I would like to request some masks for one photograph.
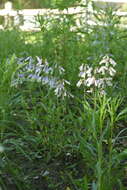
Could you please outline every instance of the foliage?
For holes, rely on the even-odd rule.
[[[9,0],[15,5],[13,6],[17,9],[32,8],[57,8],[55,7],[59,8],[58,7],[63,9],[64,8],[68,8],[66,7],[72,6],[82,1],[80,0],[66,0],[66,2],[62,0],[42,0],[44,1],[40,0],[26,0],[28,1],[22,0]],[[3,7],[4,3],[8,1],[6,0],[1,0],[0,5],[1,3],[1,7]]]
[[[116,189],[125,190],[127,177],[126,169],[127,165],[126,160],[127,155],[126,142],[127,109],[126,105],[127,95],[127,76],[126,31],[117,25],[121,22],[110,7],[94,15],[95,26],[89,26],[87,20],[80,16],[80,27],[76,21],[75,15],[66,15],[38,17],[41,31],[36,33],[24,33],[17,30],[6,30],[0,32],[0,117],[0,185],[3,190],[31,190],[47,189],[50,190],[112,190]],[[104,94],[100,93],[102,89],[95,85],[95,81],[102,79],[106,80],[103,86]],[[78,84],[79,88],[75,85],[81,80],[83,87]],[[90,94],[88,90],[89,87],[93,90]],[[95,80],[90,81],[94,74]],[[111,80],[106,82],[110,75]]]

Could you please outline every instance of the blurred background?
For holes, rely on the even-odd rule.
[[[72,6],[82,1],[80,0],[66,0],[66,2],[63,0],[11,0],[9,1],[13,3],[13,7],[16,9],[23,9],[40,8],[56,8],[57,6],[61,6],[65,5]],[[120,8],[121,11],[127,11],[127,4],[125,3],[118,3],[116,6],[116,3],[109,3],[109,5]],[[8,1],[6,0],[1,0],[0,3],[0,7],[1,9],[4,8],[4,4]],[[101,8],[106,4],[103,2],[96,2],[95,4],[98,6],[102,7]]]
[[[18,9],[22,9],[35,8],[43,8],[50,7],[52,3],[54,0],[10,0],[10,2],[12,2],[14,6],[14,8]],[[6,1],[8,0],[1,0],[0,3],[0,8],[4,8],[4,3],[8,2]]]

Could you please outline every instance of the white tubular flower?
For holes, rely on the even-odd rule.
[[[86,72],[85,71],[81,71],[79,74],[79,77],[84,78],[86,77]]]
[[[49,66],[49,64],[47,60],[46,58],[45,65]]]
[[[42,64],[42,59],[40,57],[36,56],[38,63],[36,64],[41,66]]]
[[[24,64],[24,58],[20,58],[17,60],[17,64],[19,65],[22,64],[20,65]]]
[[[27,77],[33,80],[36,80],[37,82],[41,82],[41,77],[35,74],[31,74]]]
[[[92,93],[93,91],[92,87],[91,89],[86,91],[88,93]]]
[[[105,84],[104,80],[105,79],[101,78],[97,80],[96,81],[96,86],[99,88],[104,88]]]
[[[68,93],[65,87],[65,83],[66,84],[70,85],[70,82],[66,80],[62,79],[63,80],[60,80],[56,82],[56,86],[54,91],[56,96],[58,97],[62,97],[63,98],[67,96],[70,97],[68,96],[73,97],[70,93]]]
[[[63,67],[59,66],[58,68],[60,75],[64,73],[65,71]]]
[[[100,87],[103,83],[100,79],[96,79],[98,80],[95,80],[95,87]]]
[[[47,66],[46,64],[43,68],[43,72],[46,74],[48,74],[54,70],[52,68]]]
[[[59,97],[61,96],[61,90],[57,87],[54,91],[56,96]]]
[[[84,65],[82,64],[79,68],[80,71],[83,71],[84,69]]]
[[[79,87],[82,85],[83,81],[81,78],[77,83],[76,86]]]
[[[106,56],[105,55],[99,63],[99,65],[104,64],[107,66],[109,66],[110,63],[113,67],[116,66],[116,62],[111,58],[107,55]]]
[[[44,76],[46,77],[42,77],[42,84],[48,84],[50,79],[49,78],[48,76]]]
[[[47,59],[43,65],[42,63],[41,69],[42,67],[42,71],[46,74],[47,74],[51,73],[52,75],[53,69],[53,68],[49,66],[49,62],[48,64]]]
[[[98,69],[98,73],[101,73],[102,75],[106,75],[105,74],[108,69],[106,66],[102,66]]]
[[[105,60],[103,58],[99,63],[99,65],[105,64]]]
[[[92,76],[92,71],[94,70],[90,67],[89,67],[86,72],[87,76],[90,77]]]
[[[79,70],[82,72],[79,73],[79,77],[84,78],[85,80],[86,76],[88,77],[92,77],[92,71],[93,71],[92,67],[87,66],[85,65],[86,66],[81,65],[79,68]]]
[[[89,87],[94,84],[95,84],[95,77],[91,77],[93,78],[88,78],[86,81],[86,85]]]
[[[27,56],[29,57],[23,58],[23,62],[26,62],[31,61],[31,56]]]
[[[112,77],[113,76],[116,74],[116,70],[112,67],[109,67],[109,73]]]
[[[107,54],[106,57],[105,55],[99,63],[99,65],[100,65],[104,64],[109,63],[109,58]]]
[[[35,69],[35,73],[38,75],[40,75],[42,71],[42,69],[41,68],[37,66]]]
[[[101,89],[100,91],[100,95],[106,95],[106,94],[105,90]]]
[[[51,88],[55,88],[56,86],[56,82],[57,82],[55,77],[52,77],[48,82],[48,83],[50,87]]]
[[[113,67],[116,66],[116,62],[111,58],[109,60],[110,63]]]
[[[99,63],[99,65],[105,65],[107,68],[109,66],[110,60],[109,56],[107,54],[106,57],[105,55]]]
[[[58,97],[63,96],[61,95],[65,92],[64,81],[60,82],[58,82],[55,90],[54,91],[56,96]]]
[[[64,80],[65,83],[69,85],[70,85],[70,82],[66,80]]]
[[[99,68],[95,68],[94,73],[95,75],[99,73]]]
[[[28,72],[30,72],[34,70],[34,65],[30,63],[25,66],[27,67],[25,67]]]

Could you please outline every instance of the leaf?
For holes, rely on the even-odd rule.
[[[127,149],[125,149],[125,150],[118,154],[118,159],[120,160],[127,159]]]
[[[88,182],[86,176],[84,179],[84,190],[88,190]]]
[[[127,114],[127,108],[126,108],[122,110],[118,115],[116,119],[117,120],[121,119],[122,117],[120,116],[124,116],[122,115]]]

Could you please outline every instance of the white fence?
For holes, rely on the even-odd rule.
[[[3,25],[0,25],[0,29],[4,29],[5,27],[14,25],[14,26],[18,25],[20,29],[25,31],[34,30],[36,31],[39,30],[39,24],[37,24],[36,20],[36,16],[40,15],[44,15],[46,14],[50,15],[64,14],[77,14],[84,13],[84,9],[80,7],[72,8],[70,8],[67,10],[60,11],[56,9],[31,9],[15,10],[14,11],[13,6],[11,2],[6,2],[5,5],[4,9],[0,9],[0,16],[4,17],[4,21]],[[127,0],[91,0],[95,2],[116,3],[127,3]],[[127,16],[127,12],[117,12],[116,14],[123,17]],[[92,9],[91,2],[88,7],[88,11],[92,12]],[[88,0],[82,0],[85,2]]]

